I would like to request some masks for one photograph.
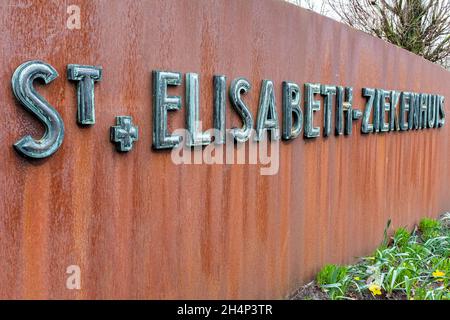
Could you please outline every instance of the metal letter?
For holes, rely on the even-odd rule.
[[[439,97],[438,99],[439,109],[438,107],[439,113],[439,118],[438,127],[442,127],[445,123],[445,118],[444,101],[444,96],[437,96]]]
[[[24,107],[38,118],[45,125],[45,135],[39,140],[35,140],[29,135],[24,137],[15,143],[14,146],[19,152],[26,156],[33,158],[44,158],[53,154],[60,146],[64,137],[64,124],[62,119],[58,112],[33,88],[33,81],[39,77],[47,84],[54,80],[58,75],[57,71],[50,65],[44,62],[33,60],[24,63],[17,68],[12,77],[12,89],[16,97]]]
[[[374,129],[374,125],[369,123],[373,105],[374,104],[375,90],[370,88],[363,88],[362,92],[363,96],[367,98],[365,108],[363,114],[361,129],[361,132],[366,134],[368,133],[372,133]]]
[[[344,110],[346,113],[346,118],[344,132],[345,135],[351,135],[352,131],[352,127],[353,123],[352,124],[353,118],[353,88],[351,87],[345,87],[345,95],[347,100],[343,103]]]
[[[279,140],[279,129],[278,118],[276,108],[275,96],[273,82],[269,80],[263,80],[261,84],[258,112],[257,116],[256,131],[255,141],[260,141],[263,139],[265,130],[271,130],[271,140]]]
[[[238,142],[242,143],[247,141],[250,137],[253,126],[253,119],[252,115],[250,111],[243,101],[241,95],[246,93],[250,90],[251,86],[247,79],[243,78],[237,78],[232,81],[229,93],[233,108],[237,111],[243,122],[242,128],[232,128],[230,131],[231,136]]]
[[[400,101],[399,122],[399,126],[401,131],[407,131],[409,128],[408,124],[406,120],[405,112],[408,112],[408,116],[412,112],[411,108],[412,94],[409,92],[401,92]]]
[[[399,97],[400,95],[398,91],[392,90],[391,93],[390,100],[390,104],[389,125],[389,130],[392,131],[399,130],[399,125],[397,113],[397,105],[399,101]]]
[[[332,100],[332,96],[337,94],[336,93],[336,87],[334,86],[325,85],[321,85],[321,94],[324,98],[324,128],[323,133],[324,137],[330,136],[331,130],[332,105],[333,106]]]
[[[75,64],[69,64],[67,67],[68,79],[70,80],[77,81],[77,123],[84,125],[90,125],[95,124],[95,114],[94,91],[94,81],[100,81],[102,77],[102,68],[98,66],[79,65]]]
[[[420,100],[420,95],[415,93],[411,93],[410,106],[410,111],[408,115],[408,125],[410,130],[414,128],[414,129],[418,129],[419,127],[419,120]]]
[[[380,114],[382,114],[381,109],[381,98],[380,100],[382,90],[380,89],[375,89],[374,107],[373,120],[374,131],[377,132],[381,131],[380,130]]]
[[[389,123],[385,123],[385,113],[390,111],[391,107],[391,103],[386,101],[386,98],[389,97],[389,91],[385,90],[380,90],[380,111],[381,109],[380,116],[380,130],[381,132],[385,132],[389,131]]]
[[[169,135],[168,128],[167,111],[176,110],[181,110],[181,97],[177,96],[169,96],[167,91],[169,85],[177,86],[180,85],[182,80],[181,73],[173,72],[153,71],[153,147],[156,149],[163,149],[172,148],[178,145],[181,141],[182,137],[179,135]]]
[[[213,77],[214,93],[214,106],[213,115],[214,129],[216,129],[216,133],[215,140],[214,139],[215,144],[224,144],[226,140],[226,115],[225,111],[226,87],[226,77],[221,75]]]
[[[307,138],[314,138],[320,136],[320,127],[314,127],[314,112],[320,110],[320,101],[314,99],[314,95],[320,93],[320,84],[316,84],[306,83],[305,86],[305,125],[304,136]]]
[[[436,111],[438,103],[437,102],[437,97],[436,95],[432,95],[430,94],[428,98],[429,99],[428,106],[428,115],[427,126],[430,128],[434,128],[436,119]]]
[[[301,93],[298,85],[294,83],[288,82],[283,82],[282,87],[283,95],[282,93],[283,107],[283,139],[288,140],[293,139],[299,136],[301,132],[303,124],[303,116],[302,111],[300,107]]]
[[[342,86],[337,87],[336,101],[337,99],[336,114],[336,135],[341,135],[344,131],[345,135],[350,135],[352,132],[352,123],[353,119],[352,104],[353,96],[351,87],[345,87],[345,92]],[[344,112],[346,113],[345,118],[345,131],[343,122],[344,118]],[[347,98],[347,101],[344,101],[344,91]]]
[[[188,134],[186,138],[186,146],[191,147],[198,146],[207,145],[211,143],[211,137],[209,133],[199,132],[199,83],[198,74],[194,73],[186,73],[186,102],[187,106],[186,125],[186,129],[188,130]]]
[[[427,127],[427,119],[428,99],[428,94],[420,94],[419,116],[419,128],[422,129],[428,128]]]

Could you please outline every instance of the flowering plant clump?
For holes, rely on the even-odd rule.
[[[428,218],[422,219],[417,227],[411,232],[404,228],[397,229],[390,238],[388,234],[390,220],[385,230],[385,239],[378,249],[371,255],[361,258],[358,264],[347,266],[328,265],[318,274],[322,275],[317,283],[322,290],[327,293],[330,299],[396,299],[419,300],[450,300],[450,213],[445,213],[439,221]]]

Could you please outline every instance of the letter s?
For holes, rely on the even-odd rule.
[[[41,61],[32,60],[24,63],[17,68],[12,77],[12,88],[15,96],[25,108],[36,116],[45,126],[46,131],[44,135],[40,140],[36,140],[28,135],[17,141],[14,146],[19,152],[26,156],[33,158],[44,158],[53,154],[60,146],[64,137],[64,124],[62,119],[58,112],[33,88],[33,81],[39,77],[47,84],[54,80],[58,75],[57,71],[50,65]]]
[[[249,109],[242,99],[241,94],[246,93],[250,90],[251,86],[248,80],[244,78],[237,78],[232,81],[229,94],[232,105],[237,112],[241,118],[243,122],[242,128],[232,128],[230,132],[231,134],[237,142],[244,143],[249,139],[252,132],[253,124],[253,118],[251,113]]]

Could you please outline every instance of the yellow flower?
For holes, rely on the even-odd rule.
[[[360,279],[360,277],[354,277],[354,280],[359,281]]]
[[[445,273],[441,271],[438,268],[436,271],[432,273],[433,277],[436,278],[441,278],[445,276]],[[443,279],[439,279],[438,281],[443,281]]]
[[[379,295],[381,295],[381,287],[379,285],[372,283],[369,287],[369,289],[374,296]]]

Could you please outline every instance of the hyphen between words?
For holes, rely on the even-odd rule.
[[[280,138],[280,123],[281,121],[281,138],[285,140],[295,139],[303,132],[305,138],[317,138],[322,133],[326,137],[332,134],[332,118],[334,118],[334,135],[352,135],[353,121],[361,119],[361,132],[365,134],[378,132],[403,131],[442,127],[445,122],[444,97],[440,95],[368,88],[362,88],[362,94],[366,99],[364,110],[359,110],[353,106],[353,88],[315,83],[304,84],[303,98],[299,85],[285,80],[282,84],[282,117],[280,122],[277,111],[274,85],[271,80],[262,80],[256,121],[244,99],[251,87],[250,82],[244,78],[233,79],[229,86],[228,94],[231,105],[242,121],[242,127],[227,129],[225,120],[227,89],[227,80],[224,75],[213,76],[213,129],[206,131],[201,131],[199,96],[199,76],[195,73],[185,73],[185,84],[186,130],[185,134],[170,133],[168,127],[168,111],[180,110],[182,106],[182,97],[169,95],[168,91],[169,87],[182,85],[183,75],[178,72],[152,71],[153,117],[153,149],[177,149],[190,150],[213,144],[215,151],[229,141],[242,144],[249,140],[260,142],[266,141],[270,131],[271,145],[277,145]],[[64,137],[64,124],[60,114],[33,88],[33,81],[40,77],[47,85],[59,75],[51,65],[41,61],[33,60],[24,63],[17,68],[12,77],[12,89],[17,99],[44,124],[46,131],[42,139],[36,140],[30,136],[25,136],[13,145],[21,154],[34,158],[42,158],[52,155],[60,146]],[[77,122],[82,125],[94,125],[95,119],[94,82],[102,80],[102,67],[71,64],[67,66],[67,78],[77,83]],[[111,140],[120,152],[129,152],[138,138],[138,127],[134,125],[131,116],[116,116],[116,125],[110,129]],[[314,119],[319,110],[324,111],[323,124],[319,127]],[[171,157],[180,163],[189,163],[190,156],[177,159]],[[224,163],[217,156],[211,163]],[[304,104],[304,112],[300,106]]]

